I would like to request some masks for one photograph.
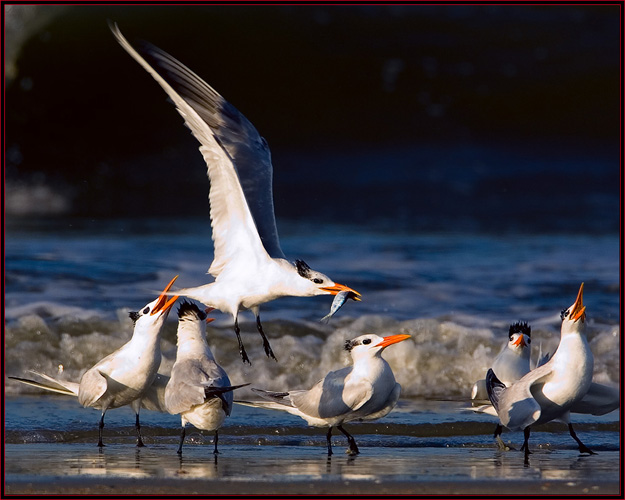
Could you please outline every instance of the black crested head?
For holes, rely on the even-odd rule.
[[[183,300],[180,305],[178,309],[178,317],[181,318],[188,315],[194,315],[198,319],[202,321],[206,319],[207,315],[202,311],[201,311],[197,305],[186,300]]]
[[[351,351],[355,345],[353,341],[351,340],[346,340],[344,343],[344,349],[349,352],[351,352]]]
[[[133,311],[131,312],[129,312],[129,316],[133,322],[134,324],[138,320],[141,315],[139,312]]]
[[[562,321],[567,317],[569,313],[568,309],[563,309],[560,316]]]
[[[310,278],[311,272],[311,268],[302,260],[297,259],[295,262],[298,274],[304,278]]]
[[[509,335],[511,335],[515,333],[522,333],[530,337],[531,337],[531,326],[526,322],[522,322],[520,321],[510,325],[509,331]]]

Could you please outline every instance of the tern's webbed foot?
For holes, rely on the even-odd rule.
[[[241,349],[240,347],[239,351],[242,361],[245,363],[248,363],[251,367],[251,361],[250,361],[244,348],[241,345]]]
[[[277,359],[274,354],[269,343],[270,342],[263,342],[263,345],[265,352],[267,356],[273,359],[277,362]]]
[[[273,358],[277,363],[277,359],[274,354],[272,350],[268,340],[265,334],[260,321],[260,317],[257,315],[256,319],[257,329],[261,336],[263,341],[263,346],[265,353],[268,357]]]
[[[358,448],[357,447],[353,448],[350,445],[345,451],[346,454],[350,456],[355,456],[359,454],[360,453]]]
[[[504,443],[500,436],[497,436],[496,441],[497,446],[499,450],[504,451],[506,451],[515,450],[515,449],[512,445]]]
[[[583,445],[579,447],[580,454],[581,453],[585,453],[591,455],[597,454],[594,452],[584,445]]]

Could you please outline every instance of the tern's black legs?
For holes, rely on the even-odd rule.
[[[521,451],[525,451],[525,465],[529,464],[529,456],[531,453],[529,450],[529,444],[530,430],[530,426],[529,426],[524,429],[524,443],[522,447],[521,446]]]
[[[238,325],[238,319],[239,318],[235,317],[234,327],[237,338],[239,348],[239,352],[243,362],[245,363],[246,362],[251,365],[251,363],[248,357],[243,344],[240,334],[240,329]]]
[[[184,425],[183,424],[179,445],[179,447],[177,451],[177,454],[181,455],[182,453],[182,449],[186,433],[186,430]]]
[[[503,428],[501,424],[497,424],[493,437],[496,439],[498,448],[503,451],[507,451],[515,448],[511,447],[513,446],[507,445],[505,444],[500,436],[501,436],[503,429]]]
[[[102,434],[104,426],[104,418],[105,412],[102,412],[101,418],[99,424],[99,440],[98,445],[101,449],[104,445],[105,446],[102,441]]]
[[[214,444],[214,449],[213,453],[215,454],[219,454],[218,447],[218,430],[215,431]]]
[[[581,441],[577,436],[573,428],[571,423],[569,423],[568,426],[570,434],[575,440],[578,444],[580,453],[596,454],[594,452],[584,445]]]
[[[327,433],[327,444],[328,456],[330,456],[333,454],[332,449],[331,440],[332,430],[332,426],[330,426]]]
[[[269,343],[268,339],[267,339],[262,327],[259,315],[256,315],[256,320],[257,328],[263,340],[263,345],[265,352],[267,356],[273,358],[276,362],[277,360],[273,352]]]
[[[350,455],[355,455],[359,454],[359,450],[356,444],[355,439],[341,426],[343,425],[338,425],[337,427],[347,438],[349,446],[347,453]]]
[[[145,446],[142,439],[140,429],[141,429],[139,417],[139,413],[136,413],[136,421],[135,425],[137,434],[137,444],[136,442],[137,447],[143,447]]]

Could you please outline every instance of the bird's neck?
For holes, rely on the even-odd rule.
[[[141,325],[137,325],[129,342],[129,344],[145,350],[151,347],[160,347],[160,325],[151,325],[148,327]]]
[[[571,370],[571,373],[592,373],[594,361],[592,353],[587,341],[586,335],[580,332],[570,332],[562,336],[560,343],[553,357],[556,365],[562,369],[567,370]]]
[[[353,359],[353,372],[361,376],[366,379],[376,379],[380,374],[388,369],[390,372],[390,368],[388,364],[381,356],[381,350],[372,355],[367,353],[366,353]]]
[[[177,342],[177,357],[194,357],[192,358],[207,357],[213,359],[213,357],[205,337],[199,331],[190,329],[179,328]]]

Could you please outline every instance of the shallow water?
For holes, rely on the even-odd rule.
[[[177,416],[142,411],[142,427],[146,448],[135,448],[134,413],[128,408],[108,411],[104,431],[105,447],[100,451],[96,445],[99,411],[81,408],[73,398],[51,395],[11,397],[7,399],[6,414],[5,479],[9,485],[17,486],[25,484],[46,485],[60,480],[79,479],[86,482],[105,479],[212,480],[227,484],[260,482],[280,488],[291,483],[302,482],[328,487],[336,482],[358,485],[384,485],[392,490],[394,484],[444,481],[482,483],[486,492],[490,481],[517,482],[549,481],[571,486],[578,484],[616,484],[619,476],[619,434],[618,412],[599,417],[579,416],[573,420],[580,438],[598,454],[591,456],[580,455],[563,424],[553,424],[537,428],[529,441],[533,452],[527,465],[520,451],[497,451],[492,440],[494,418],[463,410],[464,403],[445,401],[402,401],[396,410],[378,422],[345,425],[357,440],[361,453],[355,457],[344,456],[345,440],[336,430],[333,439],[334,456],[327,457],[324,429],[309,428],[298,418],[282,413],[237,406],[219,434],[219,455],[213,455],[212,433],[199,432],[189,426],[182,456],[176,454],[179,436],[179,420]],[[522,433],[505,433],[503,439],[518,449],[523,440]]]
[[[6,477],[9,484],[48,483],[55,478],[211,478],[231,484],[265,482],[269,485],[300,481],[321,485],[350,482],[362,485],[464,481],[527,481],[526,487],[538,478],[568,483],[595,481],[617,483],[619,471],[619,411],[600,417],[573,415],[573,422],[580,437],[598,456],[580,456],[564,425],[553,423],[533,431],[530,443],[534,452],[525,468],[521,452],[497,452],[492,441],[495,419],[466,410],[471,387],[484,373],[506,339],[509,323],[523,319],[532,323],[533,357],[556,348],[559,336],[559,311],[574,301],[580,281],[585,281],[589,341],[595,357],[595,382],[619,384],[618,238],[608,235],[525,235],[521,240],[513,236],[478,234],[411,234],[328,226],[310,239],[310,225],[281,225],[284,251],[363,293],[363,303],[348,302],[326,325],[318,321],[329,311],[331,300],[282,298],[261,308],[262,320],[280,363],[266,358],[249,313],[242,314],[242,336],[254,365],[244,365],[239,358],[230,318],[217,313],[208,328],[209,344],[235,384],[253,382],[256,387],[277,390],[308,387],[329,371],[349,363],[342,343],[363,333],[410,333],[412,338],[389,348],[384,353],[403,389],[399,407],[379,422],[347,425],[363,452],[355,459],[344,456],[345,439],[336,430],[333,439],[335,455],[327,460],[324,429],[310,428],[295,416],[237,406],[220,432],[220,456],[213,458],[212,435],[189,428],[182,461],[176,455],[180,422],[177,416],[143,411],[141,417],[146,449],[135,449],[134,413],[128,408],[107,411],[102,454],[96,448],[99,411],[82,408],[74,398],[45,394],[13,381],[5,380]],[[68,380],[77,380],[88,367],[127,341],[133,328],[127,312],[141,307],[177,273],[181,287],[200,282],[210,261],[210,232],[196,220],[173,224],[129,220],[103,221],[65,221],[54,224],[10,226],[6,241],[5,364],[7,375],[26,376],[31,368]],[[173,314],[162,331],[163,371],[171,367],[175,353],[175,319]],[[519,449],[523,434],[504,432],[504,440]],[[237,399],[249,399],[254,395],[246,388],[237,391]]]

